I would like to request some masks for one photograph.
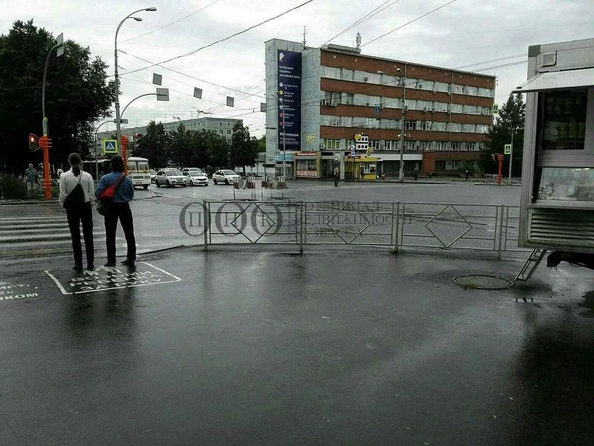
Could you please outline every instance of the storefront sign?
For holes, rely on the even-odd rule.
[[[317,170],[297,170],[296,173],[297,177],[310,177],[308,178],[315,177],[313,178],[318,177],[318,173]]]

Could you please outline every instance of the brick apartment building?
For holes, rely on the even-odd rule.
[[[350,169],[352,177],[371,178],[370,173],[391,177],[398,176],[401,156],[407,176],[416,168],[424,174],[454,174],[460,162],[478,160],[486,131],[492,123],[492,110],[495,94],[495,77],[474,73],[364,55],[359,48],[331,45],[321,48],[305,48],[302,43],[273,39],[265,43],[266,60],[267,122],[267,160],[278,165],[283,162],[291,166],[289,176],[322,178],[330,176],[337,165],[348,173],[350,162],[361,161],[357,168]],[[366,146],[358,144],[361,135],[365,135]],[[404,143],[402,155],[399,147],[403,138]],[[404,134],[402,127],[404,106]]]

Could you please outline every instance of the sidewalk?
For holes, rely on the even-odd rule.
[[[594,328],[591,271],[562,265],[557,269],[538,268],[531,281],[496,291],[457,286],[451,279],[460,275],[491,275],[513,280],[522,263],[439,255],[393,254],[353,250],[317,250],[300,256],[257,247],[252,250],[216,248],[206,253],[193,247],[142,255],[135,270],[117,267],[81,273],[71,271],[69,259],[45,264],[9,265],[0,272],[0,356],[2,360],[0,431],[4,444],[124,444],[295,445],[302,444],[429,445],[589,444],[594,433],[592,395]]]

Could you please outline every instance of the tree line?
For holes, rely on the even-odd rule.
[[[12,28],[6,35],[0,35],[0,172],[22,173],[30,161],[36,165],[44,160],[42,150],[31,151],[28,144],[28,137],[31,133],[42,137],[42,93],[44,69],[48,60],[45,94],[45,109],[49,122],[48,131],[53,144],[50,153],[50,164],[64,164],[70,152],[85,154],[94,143],[94,123],[112,116],[111,108],[115,99],[116,87],[114,81],[108,81],[107,64],[98,57],[92,58],[90,50],[68,40],[64,42],[64,54],[58,58],[55,51],[49,52],[58,43],[51,33],[42,28],[38,28],[31,21],[15,21]]]
[[[239,122],[234,125],[230,145],[225,137],[213,130],[189,130],[182,123],[173,131],[165,132],[163,124],[150,121],[144,134],[138,136],[134,139],[131,150],[133,155],[147,158],[151,166],[158,168],[173,166],[191,166],[200,167],[209,172],[221,168],[233,168],[237,166],[243,167],[244,171],[246,166],[254,166],[259,152],[265,151],[265,138],[258,139],[250,135],[249,129]]]

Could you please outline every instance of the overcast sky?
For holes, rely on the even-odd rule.
[[[163,76],[163,87],[170,88],[170,102],[157,102],[152,95],[132,102],[125,115],[130,126],[145,125],[151,120],[166,122],[196,117],[197,110],[209,112],[215,117],[242,118],[254,137],[264,134],[265,116],[259,111],[260,103],[265,101],[264,41],[276,38],[301,42],[305,38],[307,46],[318,47],[327,43],[354,46],[357,32],[361,34],[363,54],[483,73],[498,76],[495,102],[503,104],[512,90],[526,79],[527,47],[531,45],[594,37],[594,0],[307,0],[28,0],[3,0],[0,18],[0,33],[7,34],[15,20],[33,20],[36,26],[90,48],[92,55],[101,57],[109,66],[108,73],[113,76],[115,31],[120,22],[134,10],[155,6],[157,11],[136,13],[143,21],[128,20],[123,23],[118,36],[118,58],[123,94],[120,100],[122,108],[138,95],[154,92],[153,72]],[[226,96],[235,96],[235,108],[225,106]],[[193,98],[194,86],[203,89],[202,99]],[[116,124],[103,125],[102,130],[112,130]],[[160,66],[145,67],[170,60]]]

